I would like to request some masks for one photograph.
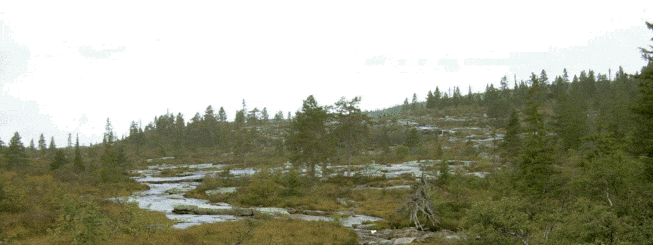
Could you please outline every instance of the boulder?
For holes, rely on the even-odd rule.
[[[208,190],[205,192],[208,196],[212,196],[220,194],[226,194],[233,193],[237,191],[237,187],[222,187],[224,188],[219,188],[212,190]]]
[[[393,245],[405,244],[409,244],[413,242],[416,238],[414,237],[404,237],[395,239],[394,238]]]

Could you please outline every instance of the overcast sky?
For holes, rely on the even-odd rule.
[[[126,134],[131,121],[151,122],[156,115],[181,112],[187,120],[211,104],[216,110],[223,105],[231,121],[245,98],[249,109],[266,107],[272,116],[278,110],[295,112],[307,96],[313,94],[320,104],[332,104],[341,97],[362,96],[361,108],[368,110],[393,106],[416,93],[421,101],[429,90],[459,86],[464,94],[470,85],[475,92],[483,91],[487,83],[498,84],[502,76],[527,80],[531,72],[539,73],[544,68],[551,79],[567,68],[572,76],[587,68],[603,74],[622,66],[627,73],[634,73],[644,65],[637,48],[648,45],[653,34],[645,28],[645,21],[653,22],[653,10],[649,1],[538,1],[536,5],[528,1],[393,1],[189,1],[110,1],[99,4],[95,1],[1,1],[0,11],[0,139],[7,143],[15,131],[19,132],[25,145],[43,133],[48,140],[53,135],[58,146],[65,146],[68,133],[79,134],[83,144],[100,142],[106,121],[109,117],[118,135]]]

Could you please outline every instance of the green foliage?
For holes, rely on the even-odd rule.
[[[410,153],[410,148],[406,146],[400,145],[396,147],[396,153],[397,157],[401,160],[407,157]]]
[[[81,152],[79,144],[79,138],[77,135],[74,151],[73,167],[76,173],[77,172],[83,172],[85,169],[84,163],[81,156]]]
[[[642,69],[641,74],[637,77],[640,81],[639,86],[639,95],[632,109],[636,116],[637,127],[634,147],[636,153],[645,155],[653,159],[653,63],[651,63]]]
[[[24,167],[23,165],[27,163],[28,160],[23,143],[21,142],[21,138],[17,131],[10,140],[8,147],[6,151],[4,151],[6,168],[11,169],[18,167]]]
[[[333,153],[332,141],[326,129],[325,125],[329,116],[326,108],[319,106],[315,99],[311,94],[303,103],[302,110],[297,112],[291,124],[287,140],[287,144],[291,152],[291,161],[297,164],[307,164],[311,176],[315,176],[315,164],[326,161],[329,156]]]
[[[54,170],[58,169],[68,162],[68,160],[63,149],[58,149],[56,152],[56,153],[53,160],[50,164],[50,170]]]
[[[519,118],[519,114],[515,109],[512,112],[506,128],[506,133],[503,141],[500,146],[502,150],[501,154],[502,158],[508,161],[515,161],[521,153],[522,149],[522,141],[520,136],[521,132],[521,126]]]
[[[449,164],[447,160],[443,160],[440,164],[438,169],[439,173],[438,183],[441,185],[446,185],[448,184],[451,177],[450,173],[449,172]]]

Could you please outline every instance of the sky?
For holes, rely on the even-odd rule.
[[[79,135],[82,145],[101,142],[107,118],[119,136],[126,135],[131,121],[141,122],[143,126],[165,112],[182,113],[186,121],[211,104],[216,110],[223,106],[232,121],[244,98],[249,109],[266,107],[271,115],[281,110],[285,114],[297,111],[305,98],[312,94],[321,105],[333,104],[343,96],[349,99],[361,95],[361,109],[370,110],[393,106],[416,93],[420,101],[436,86],[445,91],[456,85],[466,94],[469,87],[475,92],[483,92],[487,84],[498,84],[503,76],[527,81],[532,71],[538,74],[544,69],[550,78],[560,75],[565,67],[571,76],[589,68],[602,75],[621,66],[628,73],[639,71],[645,64],[636,48],[649,46],[653,33],[645,28],[645,21],[653,22],[653,9],[648,1],[537,1],[448,1],[236,1],[65,1],[1,1],[0,6],[0,139],[7,144],[14,133],[18,131],[25,145],[43,133],[46,138],[54,137],[57,146],[65,146],[68,134]]]

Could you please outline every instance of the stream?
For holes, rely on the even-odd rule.
[[[189,206],[203,210],[222,211],[230,211],[236,208],[226,203],[209,203],[208,200],[189,198],[182,196],[187,192],[197,187],[206,175],[220,172],[228,166],[226,165],[200,164],[193,165],[173,166],[165,165],[150,166],[144,170],[132,171],[139,175],[135,180],[149,186],[149,190],[137,192],[126,198],[130,202],[137,202],[140,208],[161,212],[165,214],[168,218],[177,221],[173,227],[182,229],[198,224],[230,221],[243,219],[242,216],[224,214],[177,214],[172,212],[177,207]],[[331,217],[301,214],[290,214],[285,209],[269,207],[251,208],[255,212],[281,217],[313,221],[333,221]],[[375,221],[382,220],[381,218],[356,214],[354,214],[340,220],[343,226],[353,227],[367,221]],[[182,166],[189,170],[173,177],[154,177],[167,169],[181,168]],[[251,168],[244,169],[230,169],[230,173],[235,176],[253,175],[255,171]]]

